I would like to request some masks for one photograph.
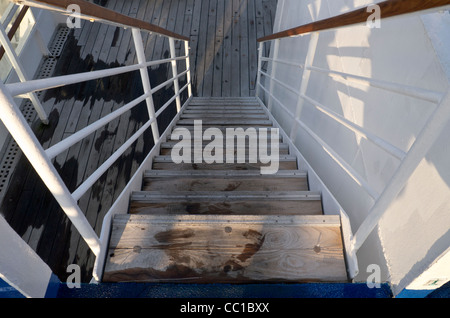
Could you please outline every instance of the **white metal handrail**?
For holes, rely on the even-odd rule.
[[[174,59],[170,58],[161,60],[149,61],[145,63],[126,66],[122,66],[109,69],[100,70],[67,75],[58,76],[15,83],[5,84],[6,88],[13,97],[21,97],[31,92],[41,91],[65,86],[116,75],[127,73],[149,67],[171,62],[174,61],[185,60],[188,56],[181,56]]]
[[[140,28],[132,28],[132,32],[138,63],[133,65],[76,74],[66,75],[36,80],[28,80],[21,78],[22,82],[4,85],[0,82],[0,118],[41,178],[94,254],[95,256],[104,255],[102,249],[106,248],[99,238],[81,210],[77,202],[115,162],[150,126],[156,147],[160,137],[157,122],[157,117],[175,101],[178,113],[181,108],[181,95],[187,88],[189,100],[192,96],[192,88],[189,61],[189,44],[187,40],[178,39],[185,42],[184,49],[186,55],[177,57],[175,49],[175,38],[168,36],[171,53],[170,58],[153,61],[146,61]],[[131,72],[140,70],[140,72],[144,93],[132,101],[89,125],[49,148],[45,151],[15,104],[13,97],[29,97],[36,92],[63,86]],[[149,119],[107,159],[72,193],[67,188],[51,161],[56,156],[144,101],[146,102],[149,115]],[[151,87],[150,79],[148,73],[148,67],[163,63],[170,63],[172,67],[172,77],[154,88]],[[168,85],[174,85],[174,95],[155,113],[153,94]],[[185,61],[186,70],[178,74],[178,69],[177,61]],[[178,80],[186,76],[186,84],[180,89]]]
[[[444,93],[397,83],[321,68],[313,66],[311,62],[317,46],[318,32],[313,32],[305,63],[300,63],[279,58],[279,51],[281,44],[281,38],[265,40],[260,41],[259,49],[256,94],[259,100],[264,101],[258,97],[263,91],[267,99],[267,109],[272,112],[273,101],[294,120],[294,125],[290,135],[293,136],[297,126],[302,127],[328,154],[334,160],[345,170],[348,175],[364,188],[374,201],[366,219],[362,222],[350,241],[348,248],[351,255],[355,257],[356,253],[376,226],[392,201],[394,200],[421,161],[432,146],[450,119],[450,88]],[[311,71],[325,74],[335,79],[342,79],[348,82],[353,82],[433,103],[437,106],[413,144],[406,152],[333,111],[307,95],[306,89]],[[305,100],[313,105],[316,109],[335,121],[378,146],[398,159],[400,163],[387,186],[379,193],[372,188],[356,171],[299,118],[299,111]],[[277,64],[283,64],[300,68],[303,72],[302,84],[299,90],[278,79],[276,75],[277,69]],[[298,97],[297,114],[293,114],[274,94],[275,83]],[[265,43],[272,43],[272,57],[263,57]],[[262,70],[262,62],[272,63],[272,68],[268,67],[266,72]],[[261,79],[264,75],[268,80],[263,83]]]

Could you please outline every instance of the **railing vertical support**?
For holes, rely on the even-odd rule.
[[[17,55],[5,31],[4,27],[0,24],[0,41],[11,64],[16,72],[21,82],[25,82],[28,80],[23,67],[18,56]],[[43,124],[48,125],[49,122],[48,117],[41,103],[35,93],[29,93],[27,96],[31,101],[39,117]]]
[[[7,88],[0,81],[0,119],[6,127],[47,187],[53,195],[65,213],[96,256],[100,254],[100,241],[97,235],[74,199],[53,165],[25,119],[15,104],[13,98],[7,93]]]
[[[450,118],[450,93],[447,93],[417,137],[409,152],[392,177],[390,181],[372,207],[367,217],[359,227],[353,238],[351,247],[353,252],[356,253],[376,226],[390,205],[404,187],[406,183],[442,132],[446,125],[448,125]]]
[[[152,132],[155,144],[159,141],[160,136],[156,118],[154,105],[153,98],[151,92],[152,89],[148,72],[147,67],[143,66],[140,70],[141,78],[144,91],[144,94],[149,94],[149,97],[146,98],[146,102],[150,120],[155,117],[155,121],[151,125]],[[132,28],[132,33],[135,46],[138,63],[143,64],[146,62],[145,52],[143,46],[143,42],[140,29],[136,28]]]
[[[272,78],[275,78],[277,67],[277,63],[275,62],[278,58],[279,52],[280,43],[280,39],[275,39],[274,42],[273,59],[271,73],[270,87],[269,92],[268,109],[271,113],[273,105],[273,97],[272,99],[274,87],[274,82]]]
[[[311,36],[307,54],[304,65],[301,85],[300,87],[298,100],[296,108],[295,120],[290,133],[290,137],[293,142],[295,142],[296,136],[298,129],[298,120],[300,119],[303,106],[304,102],[304,97],[306,93],[308,87],[311,71],[309,68],[313,63],[317,47],[319,36],[319,32],[315,32],[311,34]]]
[[[264,46],[264,42],[260,42],[259,44],[258,51],[258,57],[257,76],[256,85],[255,96],[258,97],[259,97],[260,93],[261,76],[262,66],[262,61]]]
[[[185,46],[186,66],[186,70],[188,70],[187,74],[188,92],[188,98],[190,98],[191,97],[193,93],[192,92],[191,75],[190,66],[190,50],[189,43],[188,41],[184,41]]]
[[[180,112],[181,108],[181,101],[179,91],[180,91],[179,86],[179,82],[177,77],[178,73],[177,67],[177,63],[176,59],[171,61],[172,71],[172,75],[175,80],[174,81],[174,91],[176,98],[176,104],[177,112]],[[171,58],[174,59],[176,58],[175,41],[175,39],[171,37],[168,38],[169,42],[169,46],[170,50]]]

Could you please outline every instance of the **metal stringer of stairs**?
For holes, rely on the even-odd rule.
[[[279,152],[279,171],[274,174],[261,174],[262,163],[211,163],[174,163],[170,154],[179,141],[169,138],[161,144],[160,155],[154,158],[152,168],[144,173],[142,191],[131,194],[128,214],[119,214],[114,217],[103,278],[103,282],[159,282],[182,283],[217,283],[348,282],[345,262],[340,217],[336,215],[323,215],[321,194],[309,191],[307,175],[298,168],[297,157],[290,155],[288,144],[280,137]],[[184,110],[174,129],[183,127],[190,131],[194,129],[194,120],[202,120],[203,130],[213,127],[225,132],[225,128],[271,128],[273,124],[255,98],[194,98]],[[210,141],[201,139],[201,145],[206,146]],[[247,155],[251,146],[246,143]]]

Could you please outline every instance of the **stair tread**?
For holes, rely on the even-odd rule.
[[[270,191],[236,191],[232,192],[216,191],[181,191],[172,193],[168,193],[156,191],[141,191],[132,193],[130,202],[129,213],[134,214],[214,214],[237,215],[279,215],[283,214],[290,215],[319,215],[323,214],[321,199],[320,193],[305,191],[276,192]]]
[[[231,193],[222,191],[199,191],[195,192],[189,191],[181,191],[172,193],[168,193],[164,191],[136,191],[132,193],[132,200],[150,200],[157,201],[170,199],[171,200],[183,200],[187,199],[200,200],[265,200],[271,200],[275,199],[282,200],[319,200],[321,196],[320,192],[310,191],[279,191],[275,192],[269,191],[240,191]]]
[[[213,121],[223,120],[225,114],[218,114],[220,115],[214,114],[204,114],[206,113],[198,114],[189,114],[183,113],[180,118],[182,119],[209,120],[215,120]],[[268,120],[268,116],[264,114],[249,114],[241,113],[239,114],[226,114],[226,118],[230,119],[233,118],[239,119],[241,121],[246,119],[253,120],[259,119],[262,120]]]
[[[154,191],[162,189],[166,191],[224,191],[228,192],[233,191],[286,191],[294,189],[301,191],[305,191],[309,190],[306,173],[287,171],[290,173],[280,173],[263,175],[258,171],[253,170],[241,171],[230,171],[210,170],[206,171],[192,170],[171,171],[165,170],[152,170],[144,173],[144,177],[142,191]],[[167,172],[165,174],[160,172]]]
[[[103,281],[108,282],[139,281],[144,282],[219,283],[274,282],[347,281],[340,230],[339,216],[272,216],[174,215],[150,215],[142,216],[118,215],[114,219],[110,245]]]
[[[174,177],[208,177],[213,178],[217,177],[224,178],[239,178],[237,177],[246,178],[250,177],[273,178],[281,177],[286,178],[303,178],[307,177],[307,173],[299,170],[281,170],[274,174],[262,174],[258,171],[233,171],[226,170],[204,171],[195,170],[189,171],[152,170],[148,170],[144,172],[144,177],[163,177],[165,176],[173,178]]]

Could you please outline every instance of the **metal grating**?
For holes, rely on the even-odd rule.
[[[0,202],[2,202],[13,171],[22,153],[19,147],[13,138],[9,135],[2,152],[3,157],[0,163]],[[50,55],[44,58],[35,77],[36,78],[48,78],[53,74],[57,61],[60,56],[71,29],[64,25],[59,27],[50,43],[49,48]],[[36,120],[37,114],[30,100],[24,100],[20,108],[25,118],[30,125]],[[37,92],[36,94],[40,100],[42,92]]]

